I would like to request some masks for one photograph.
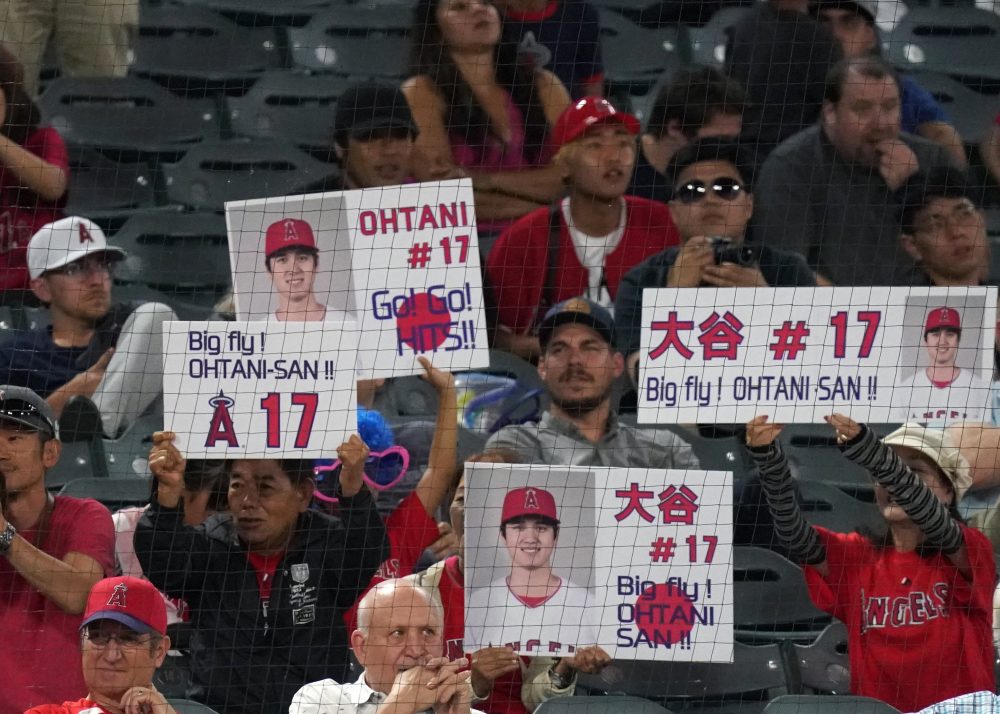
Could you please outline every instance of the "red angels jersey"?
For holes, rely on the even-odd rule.
[[[80,700],[58,704],[49,704],[37,706],[28,710],[25,714],[111,714],[99,705],[88,699],[85,698]]]

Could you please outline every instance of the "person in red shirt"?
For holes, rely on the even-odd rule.
[[[549,307],[572,297],[584,296],[610,309],[624,274],[648,257],[680,242],[680,236],[666,205],[625,194],[633,172],[639,123],[634,116],[619,111],[605,99],[590,97],[573,104],[560,115],[553,132],[553,143],[558,149],[556,159],[569,195],[550,207],[538,209],[520,219],[500,236],[487,258],[486,273],[498,324],[494,346],[530,359],[541,354],[536,329]]]
[[[128,576],[118,576],[97,582],[89,594],[80,633],[83,674],[88,693],[83,699],[33,707],[25,714],[131,714],[135,712],[154,712],[158,714],[177,714],[157,690],[152,683],[153,674],[163,662],[170,647],[170,638],[166,635],[167,617],[165,604],[161,595],[152,584],[145,580]]]
[[[8,291],[28,291],[29,277],[26,260],[27,246],[33,234],[43,226],[61,218],[69,181],[69,162],[65,143],[54,128],[40,126],[40,111],[23,88],[24,69],[15,56],[0,45],[0,116],[5,117],[0,127],[0,301]]]

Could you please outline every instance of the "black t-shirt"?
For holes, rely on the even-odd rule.
[[[666,176],[655,169],[647,160],[640,145],[637,149],[637,155],[631,183],[626,192],[627,194],[641,197],[651,200],[665,203],[669,200],[670,188]]]

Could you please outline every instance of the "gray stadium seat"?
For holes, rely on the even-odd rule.
[[[63,442],[62,449],[59,461],[53,468],[48,470],[45,477],[46,488],[52,491],[58,491],[72,481],[81,478],[103,478],[106,473],[106,465],[103,455],[95,457],[92,441],[80,441],[78,442]]]
[[[716,12],[704,26],[697,28],[688,28],[688,32],[691,51],[691,61],[700,64],[716,67],[722,69],[725,64],[725,56],[726,50],[733,26],[744,16],[751,12],[753,8],[743,7],[725,7]]]
[[[849,658],[847,653],[848,637],[846,626],[838,619],[822,631],[815,641],[805,644],[793,643],[790,651],[797,678],[797,686],[803,691],[818,694],[847,694],[850,690]]]
[[[884,522],[876,506],[872,503],[855,498],[835,486],[818,481],[798,480],[800,506],[807,520],[814,525],[820,526],[836,532],[850,533],[861,528],[878,529]]]
[[[865,697],[841,695],[836,696],[785,695],[776,698],[770,702],[764,710],[764,714],[900,714],[897,709],[879,700]]]
[[[991,85],[1000,79],[1000,63],[990,60],[1000,56],[1000,16],[988,11],[970,7],[918,7],[912,7],[887,37],[885,57],[893,64],[904,69],[939,72],[962,78],[967,84],[986,79]]]
[[[67,143],[98,148],[161,154],[180,154],[191,145],[220,134],[220,115],[215,102],[208,100],[182,100],[151,81],[132,77],[120,79],[93,79],[59,78],[49,84],[38,100],[44,120],[58,130]]]
[[[202,703],[187,699],[172,698],[168,698],[168,702],[178,714],[218,714],[215,710]]]
[[[291,59],[294,66],[314,72],[328,72],[358,77],[402,78],[405,74],[409,42],[407,34],[411,23],[411,13],[402,10],[398,5],[365,3],[353,6],[348,10],[338,8],[316,16],[304,27],[288,29],[288,37]]]
[[[146,162],[117,163],[95,150],[69,145],[70,182],[65,211],[68,215],[84,215],[103,225],[122,221],[135,213],[152,209],[157,206],[155,173]]]
[[[138,477],[115,478],[103,477],[76,478],[63,486],[59,492],[60,495],[71,496],[79,498],[91,498],[99,501],[107,507],[112,512],[128,506],[144,505],[150,502],[151,486],[151,479]]]
[[[244,96],[226,98],[226,107],[232,132],[238,136],[285,139],[303,148],[331,150],[333,142],[333,120],[337,100],[346,88],[355,83],[352,78],[323,75],[310,76],[292,72],[280,72],[263,75]]]
[[[572,696],[570,697],[558,697],[545,701],[535,710],[535,714],[672,714],[669,710],[650,700],[628,696]]]
[[[966,144],[978,144],[985,138],[994,118],[1000,110],[1000,102],[997,97],[979,93],[945,74],[934,72],[916,72],[911,74],[920,86],[932,94],[949,116],[952,123]]]
[[[334,166],[317,160],[289,143],[280,141],[246,141],[205,142],[191,149],[180,162],[162,165],[169,201],[198,210],[223,211],[225,201],[290,195],[309,191],[315,185],[335,179],[340,171]]]
[[[613,94],[639,94],[651,87],[666,69],[682,64],[681,45],[684,39],[677,27],[654,30],[642,27],[613,11],[599,10],[601,48],[605,66],[605,78]]]

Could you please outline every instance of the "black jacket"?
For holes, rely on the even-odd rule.
[[[183,526],[183,508],[167,509],[154,502],[142,517],[135,533],[135,549],[147,577],[164,592],[187,601],[192,610],[192,682],[189,695],[226,714],[286,712],[293,696],[302,685],[328,677],[345,682],[349,666],[348,639],[342,616],[364,590],[381,562],[389,556],[386,531],[367,489],[357,495],[340,501],[342,520],[311,510],[301,514],[290,547],[275,572],[267,612],[262,607],[257,578],[245,547],[238,541],[230,514],[217,514],[196,528]]]

